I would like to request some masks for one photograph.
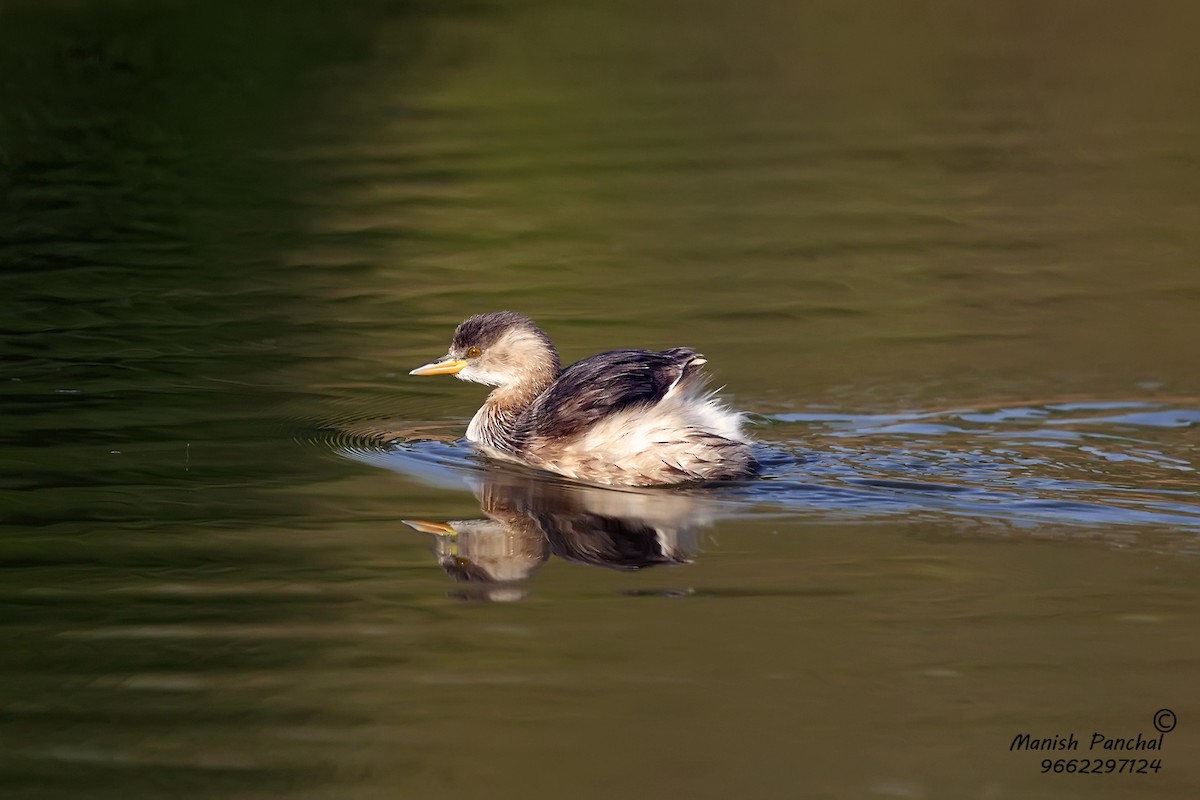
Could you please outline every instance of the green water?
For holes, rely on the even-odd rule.
[[[1195,680],[1200,662],[1200,107],[1193,4],[721,3],[192,2],[11,0],[0,5],[0,634],[0,796],[7,798],[938,797],[1193,797],[1200,788]],[[765,475],[737,485],[641,492],[591,490],[481,461],[459,440],[483,387],[406,374],[442,351],[462,317],[505,307],[527,312],[552,335],[567,362],[616,346],[702,350],[727,401],[749,413]],[[1086,750],[1092,734],[1151,735],[1158,708],[1178,715],[1151,774],[1042,775],[1041,758],[1148,755]],[[1010,752],[1020,734],[1077,736],[1083,753]]]

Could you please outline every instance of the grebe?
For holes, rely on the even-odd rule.
[[[651,485],[748,477],[758,469],[748,441],[741,431],[742,416],[719,403],[705,388],[706,377],[699,367],[707,361],[693,350],[680,347],[664,351],[616,350],[595,355],[563,370],[551,339],[527,317],[508,310],[469,317],[456,328],[447,356],[410,371],[410,375],[448,375],[496,387],[468,425],[467,438],[490,456],[523,463],[585,482],[614,485]]]

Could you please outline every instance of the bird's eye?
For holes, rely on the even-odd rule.
[[[466,354],[468,358],[476,358],[481,355],[481,351],[479,347],[473,346],[467,349]]]

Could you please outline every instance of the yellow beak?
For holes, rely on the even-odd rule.
[[[447,357],[439,361],[428,363],[413,370],[408,374],[418,376],[441,375],[451,375],[459,373],[469,362],[465,359],[456,359]]]
[[[402,520],[403,523],[419,532],[424,533],[447,537],[452,537],[457,536],[457,533],[449,523],[442,523],[423,520]]]

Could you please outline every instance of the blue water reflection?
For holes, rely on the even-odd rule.
[[[695,531],[719,518],[783,515],[829,519],[859,519],[937,515],[994,530],[997,523],[1014,530],[1063,528],[1103,536],[1122,526],[1158,527],[1190,537],[1200,532],[1200,499],[1191,481],[1190,444],[1174,439],[1152,440],[1126,435],[1129,427],[1176,429],[1196,425],[1200,412],[1150,403],[1076,403],[1043,406],[879,414],[786,413],[761,417],[759,456],[765,470],[757,480],[701,486],[618,490],[582,485],[513,465],[492,463],[476,455],[464,441],[436,441],[419,438],[341,440],[341,454],[437,488],[469,490],[480,504],[483,519],[409,522],[415,530],[436,535],[436,559],[449,575],[463,582],[494,585],[482,594],[490,599],[519,599],[518,583],[530,577],[549,556],[621,570],[688,561],[694,551]],[[1105,412],[1137,408],[1124,415]]]

